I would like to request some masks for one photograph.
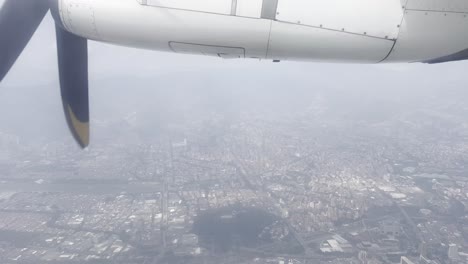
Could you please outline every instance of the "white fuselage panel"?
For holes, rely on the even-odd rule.
[[[461,13],[464,12],[468,12],[468,1],[464,0],[407,0],[406,8],[410,10],[430,11],[451,12],[457,12]]]
[[[192,0],[146,0],[146,5],[150,6],[159,7],[173,8],[178,9],[195,11],[221,14],[230,15],[232,8],[232,0],[198,0],[200,1]]]
[[[268,59],[293,60],[299,61],[303,60],[343,62],[377,63],[385,59],[391,50],[395,42],[389,40],[358,35],[323,29],[294,24],[275,22],[272,25],[268,53]]]
[[[396,39],[398,34],[398,28],[403,17],[403,8],[399,0],[279,0],[276,20],[291,23],[305,25],[332,30],[341,31],[357,34],[389,39]]]
[[[468,20],[465,14],[455,13],[432,12],[420,11],[407,11],[404,21],[401,27],[401,31],[392,53],[387,60],[390,62],[395,62],[422,61],[452,54],[468,48]]]
[[[262,7],[263,3],[263,0],[236,0],[235,3],[236,11],[235,15],[240,16],[256,18],[260,18],[261,16]]]

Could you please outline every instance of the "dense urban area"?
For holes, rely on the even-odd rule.
[[[346,110],[332,113],[326,98],[317,95],[310,98],[307,109],[280,114],[247,109],[235,117],[215,111],[199,114],[193,113],[182,121],[162,128],[141,128],[150,115],[131,112],[120,118],[105,121],[93,120],[94,137],[90,148],[81,152],[69,137],[33,142],[7,131],[0,132],[0,263],[184,263],[191,264],[230,263],[235,264],[376,263],[424,263],[457,264],[468,263],[468,108],[458,105],[427,105],[383,117],[366,108],[365,115]]]

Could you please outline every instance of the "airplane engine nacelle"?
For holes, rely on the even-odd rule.
[[[51,0],[54,4],[52,11],[56,20],[68,31],[85,38],[133,47],[173,52],[215,56],[225,58],[253,58],[281,60],[332,61],[347,62],[375,63],[389,61],[427,61],[468,57],[468,2],[464,0],[378,0],[183,0]]]
[[[64,28],[73,33],[86,38],[134,47],[193,54],[210,55],[226,58],[261,58],[289,60],[351,61],[373,63],[380,62],[388,56],[395,42],[403,15],[403,9],[399,0],[384,0],[376,2],[375,0],[327,0],[321,1],[299,0],[112,0],[52,0],[57,2],[56,14]]]

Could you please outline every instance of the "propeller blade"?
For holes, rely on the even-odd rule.
[[[87,39],[82,38],[66,31],[61,27],[57,25],[56,29],[60,84],[62,101],[66,119],[69,128],[77,143],[83,148],[87,147],[89,143],[89,109],[88,86],[88,56]]]
[[[2,81],[26,46],[43,19],[49,8],[47,1],[37,0],[30,1],[20,0],[6,0],[0,10],[0,81]]]

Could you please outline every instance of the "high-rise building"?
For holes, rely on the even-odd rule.
[[[367,252],[365,251],[360,251],[358,255],[358,257],[361,262],[361,264],[368,264]]]
[[[449,247],[448,251],[448,255],[449,259],[454,260],[458,259],[459,258],[458,247],[456,244],[450,244]]]
[[[420,253],[420,256],[424,258],[428,257],[427,256],[427,243],[423,241],[420,245],[419,249]]]

